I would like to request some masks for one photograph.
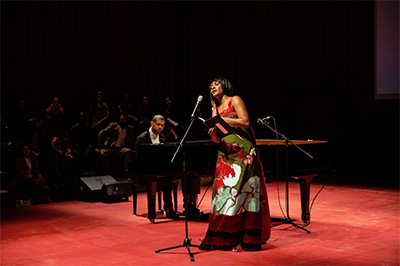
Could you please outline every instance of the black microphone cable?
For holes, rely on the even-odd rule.
[[[268,119],[272,118],[274,130],[275,130],[276,146],[276,164],[277,186],[277,192],[278,204],[282,214],[283,215],[285,219],[289,219],[283,210],[282,205],[280,198],[280,193],[279,180],[280,182],[279,175],[279,139],[277,127],[275,117],[273,116],[268,116],[267,119]]]

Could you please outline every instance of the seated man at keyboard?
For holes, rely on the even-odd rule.
[[[150,128],[138,136],[136,142],[135,146],[137,150],[138,145],[143,144],[161,144],[165,143],[165,136],[161,133],[164,128],[165,124],[165,118],[161,115],[155,115],[152,120]],[[173,177],[165,176],[164,179],[163,186],[164,216],[168,218],[175,219],[179,218],[178,214],[173,210],[172,196],[171,195]],[[151,162],[152,166],[157,166],[157,162]],[[138,151],[138,158],[140,162],[140,154]],[[152,219],[156,217],[148,217]]]

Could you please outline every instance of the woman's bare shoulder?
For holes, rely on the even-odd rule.
[[[232,103],[235,105],[240,104],[244,104],[244,102],[240,96],[236,95],[235,95],[233,96],[232,97]]]

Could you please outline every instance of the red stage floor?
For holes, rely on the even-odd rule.
[[[395,189],[369,188],[328,184],[317,198],[311,211],[311,224],[307,227],[311,234],[287,224],[273,227],[270,239],[260,252],[201,251],[191,246],[195,261],[191,262],[186,247],[155,253],[157,249],[183,244],[185,237],[185,222],[166,219],[159,219],[157,224],[151,224],[145,215],[147,206],[144,192],[138,195],[138,216],[132,214],[132,201],[113,203],[93,203],[73,201],[7,209],[2,209],[1,230],[1,265],[151,265],[336,265],[399,265],[400,242],[399,237],[399,191]],[[301,213],[298,184],[294,181],[290,186],[290,216],[299,223]],[[199,243],[207,228],[207,222],[188,222],[189,235],[194,245]],[[277,197],[277,183],[267,184],[272,218],[282,218]],[[211,192],[209,188],[200,207],[205,212],[209,211]],[[283,210],[285,210],[284,183],[279,183]],[[311,199],[321,186],[320,184],[311,184]],[[181,203],[178,210],[182,211]],[[203,186],[202,193],[206,190]],[[180,192],[180,204],[182,196]]]

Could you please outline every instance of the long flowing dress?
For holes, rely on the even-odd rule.
[[[262,244],[270,238],[270,218],[268,201],[264,177],[261,163],[259,158],[253,130],[249,127],[249,131],[244,128],[234,127],[236,133],[228,135],[221,139],[217,160],[212,193],[212,202],[208,229],[199,249],[214,250],[212,249],[226,250],[230,250],[240,244],[244,250],[260,250]],[[238,117],[235,111],[231,106],[231,100],[227,109],[219,114],[223,117],[237,118]]]

